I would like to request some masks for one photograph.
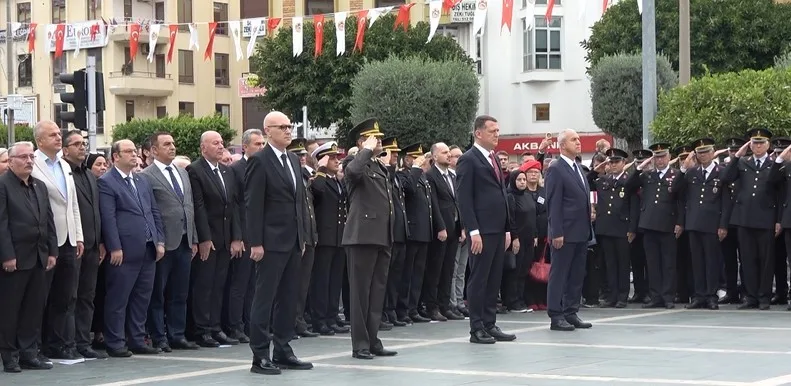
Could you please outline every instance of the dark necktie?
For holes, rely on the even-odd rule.
[[[583,178],[579,171],[579,169],[576,162],[573,163],[573,168],[575,172],[575,174],[579,177],[581,182],[583,185],[584,186]]]
[[[213,169],[213,170],[219,184],[222,190],[223,195],[226,199],[227,197],[227,193],[222,179],[220,174],[219,167],[217,167]]]
[[[455,197],[455,192],[453,184],[452,178],[449,172],[445,172],[444,175],[446,181],[449,187],[451,194],[451,195]]]
[[[709,172],[705,169],[703,169],[703,177],[704,181],[706,180],[708,173]]]
[[[337,189],[340,195],[341,193],[342,195],[342,188],[340,182],[336,179],[338,178],[334,176],[331,178],[335,184]]]
[[[184,195],[181,187],[178,181],[175,176],[175,175],[171,166],[168,166],[164,169],[167,170],[169,174],[173,189],[178,197],[182,200],[184,199]]]
[[[761,168],[761,161],[760,159],[756,159],[755,161],[756,165],[756,168],[759,169]]]
[[[499,169],[499,164],[495,156],[494,157],[494,152],[490,152],[489,154],[489,158],[492,164],[493,170],[497,180],[501,182],[502,178]]]
[[[141,211],[144,211],[139,195],[138,191],[132,182],[132,177],[128,175],[125,179],[128,186],[138,203],[140,207]],[[146,241],[152,241],[152,233],[148,223],[147,219],[144,218],[145,226],[146,237]]]
[[[285,153],[282,153],[280,157],[282,162],[283,168],[286,174],[287,178],[289,178],[289,180],[292,180],[292,190],[296,190],[295,182],[292,177],[290,169],[288,165],[288,161],[287,157]]]

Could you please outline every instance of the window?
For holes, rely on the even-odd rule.
[[[334,4],[334,0],[305,0],[305,14],[308,15],[329,14],[334,13],[335,9]]]
[[[406,2],[402,0],[375,0],[375,7],[379,8],[380,7],[387,7],[392,6],[397,7],[401,5],[404,5]]]
[[[474,57],[477,71],[477,74],[482,75],[482,47],[483,43],[481,35],[477,35],[475,41],[476,41],[475,45],[475,53]]]
[[[214,21],[218,23],[216,31],[216,35],[227,35],[228,33],[227,25],[228,17],[228,4],[223,3],[213,2]]]
[[[104,132],[104,112],[97,112],[97,133],[99,134],[103,134]]]
[[[540,104],[533,104],[533,111],[534,119],[533,117],[534,122],[541,122],[550,120],[550,103],[542,103]]]
[[[164,23],[165,19],[165,6],[164,2],[158,2],[156,3],[155,4],[155,17],[156,21],[160,23]]]
[[[155,57],[155,65],[156,77],[159,78],[166,78],[166,62],[165,55],[163,54],[156,54]]]
[[[194,103],[192,102],[186,102],[180,101],[179,104],[179,114],[182,115],[193,115],[194,117]]]
[[[67,59],[68,55],[63,55],[57,59],[53,52],[51,55],[52,62],[53,76],[53,83],[57,84],[61,83],[58,77],[62,74],[67,73]]]
[[[183,0],[181,1],[177,1],[177,22],[180,24],[179,29],[180,31],[185,32],[189,31],[188,26],[184,23],[192,23],[193,21],[192,17],[193,13],[192,7],[193,3],[192,0]]]
[[[32,57],[28,55],[18,55],[18,87],[32,87]]]
[[[230,105],[226,104],[215,104],[215,112],[227,118],[231,117],[230,116]]]
[[[86,0],[87,12],[87,20],[96,20],[101,18],[101,0]]]
[[[215,68],[215,85],[222,86],[229,86],[230,83],[229,78],[229,54],[215,54],[214,62]]]
[[[534,26],[532,29],[528,29],[526,19],[523,19],[522,25],[523,29],[523,71],[540,70],[547,70],[545,69],[557,70],[562,69],[561,39],[562,25],[562,17],[553,17],[548,25],[543,15],[535,17]]]
[[[127,20],[131,20],[133,16],[132,15],[132,0],[124,0],[123,3],[123,9],[124,19]]]
[[[66,9],[65,0],[52,0],[52,24],[61,24],[66,23]]]
[[[129,47],[125,47],[124,52],[124,63],[122,66],[122,73],[125,75],[131,75],[134,71],[133,61],[132,61],[130,52]]]
[[[179,83],[192,84],[194,83],[193,51],[189,50],[178,50]]]
[[[167,110],[166,106],[157,106],[156,110],[157,118],[159,119],[167,117]]]
[[[27,2],[25,3],[17,3],[17,17],[16,21],[20,23],[31,23],[31,3]]]
[[[61,112],[68,112],[68,105],[64,103],[57,103],[53,105],[53,121],[61,128],[65,129],[68,127],[68,123],[63,121],[61,118]]]
[[[88,49],[88,56],[92,56],[95,57],[95,61],[96,71],[101,72],[103,71],[102,54],[102,48],[90,48],[92,49]]]
[[[125,103],[126,122],[129,122],[134,119],[135,113],[135,105],[134,100],[126,100]]]
[[[269,16],[269,4],[268,0],[241,0],[240,14],[242,18],[246,18],[263,17]]]

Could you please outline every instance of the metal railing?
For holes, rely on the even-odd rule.
[[[171,74],[163,73],[152,72],[132,71],[120,71],[116,72],[109,72],[109,78],[120,78],[124,77],[143,78],[147,78],[152,79],[156,78],[161,79],[171,79]]]

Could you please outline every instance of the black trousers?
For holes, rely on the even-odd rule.
[[[106,277],[105,269],[108,259],[103,259],[99,265],[96,284],[96,291],[93,302],[94,306],[93,318],[91,328],[91,332],[95,333],[94,338],[96,340],[96,335],[103,334],[104,328],[104,306],[106,294],[106,290],[105,275]]]
[[[648,271],[649,288],[651,296],[652,303],[657,304],[665,303],[669,304],[674,302],[676,293],[676,275],[677,241],[673,232],[661,232],[645,230],[643,242],[645,252]]]
[[[208,259],[204,261],[198,256],[192,260],[190,300],[192,320],[194,324],[194,332],[195,336],[221,332],[223,301],[230,262],[230,251],[223,245],[215,245],[216,250],[210,252]]]
[[[401,281],[397,311],[399,317],[406,316],[417,311],[422,289],[429,243],[408,241],[406,245],[406,254]]]
[[[771,299],[774,270],[774,252],[775,242],[773,229],[760,229],[739,227],[738,232],[740,251],[740,258],[743,271],[742,281],[746,291],[747,302],[753,304],[769,304]]]
[[[4,361],[21,358],[26,359],[32,359],[36,357],[38,350],[39,328],[42,324],[43,313],[47,295],[46,288],[46,276],[44,267],[39,262],[33,269],[10,272],[0,271],[0,309],[4,313],[0,320],[0,354]]]
[[[330,326],[336,324],[346,262],[346,254],[343,247],[327,246],[317,246],[315,253],[315,258],[313,264],[313,276],[310,288],[310,314],[314,331],[318,331],[322,326]]]
[[[787,259],[788,253],[787,244],[784,237],[776,237],[775,256],[774,277],[775,283],[775,295],[785,303],[788,298],[789,287],[788,282],[788,270]]]
[[[304,252],[300,261],[300,275],[298,292],[296,302],[295,328],[299,331],[303,331],[307,329],[307,325],[304,318],[304,315],[308,298],[308,294],[311,287],[311,283],[314,264],[315,252],[316,251],[315,246],[310,245],[306,245]]]
[[[382,348],[382,344],[378,337],[378,332],[381,321],[390,262],[390,247],[370,245],[346,246],[346,251],[348,258],[348,268],[350,283],[350,294],[351,308],[350,312],[352,345],[353,351],[366,350],[377,350]]]
[[[86,248],[81,258],[77,294],[77,298],[75,308],[75,339],[76,347],[81,350],[87,348],[91,345],[91,339],[90,335],[95,311],[95,303],[94,303],[97,287],[97,281],[99,269],[99,250],[97,245],[90,248]]]
[[[295,242],[294,248],[287,252],[280,252],[266,251],[263,259],[255,263],[256,275],[256,286],[251,309],[250,346],[255,358],[270,358],[270,343],[274,342],[273,358],[285,358],[293,354],[293,350],[289,344],[294,334],[297,298],[300,285],[302,250]]]
[[[608,284],[608,298],[606,299],[608,303],[626,302],[630,291],[630,250],[628,241],[626,237],[597,236],[598,245],[603,256],[606,267],[606,280]]]
[[[150,338],[154,344],[158,344],[177,341],[185,338],[191,264],[193,257],[191,246],[185,234],[177,249],[166,251],[164,257],[156,263],[154,282],[148,310],[146,325]]]
[[[458,237],[450,233],[444,242],[436,239],[430,243],[426,266],[422,291],[422,296],[428,311],[438,310],[443,311],[450,309],[450,297],[452,280],[455,272],[456,256],[456,252],[458,248]]]
[[[681,236],[676,240],[677,244],[676,263],[676,290],[677,298],[683,303],[688,302],[690,298],[694,296],[695,286],[689,238],[689,232],[683,232]]]
[[[501,284],[503,270],[505,234],[493,234],[481,235],[483,246],[483,250],[478,254],[469,253],[469,264],[470,274],[467,283],[467,294],[470,326],[471,332],[488,329],[494,326],[496,322],[497,300]]]
[[[250,257],[250,252],[247,248],[242,254],[241,258],[231,259],[230,263],[228,281],[226,285],[226,292],[224,308],[225,319],[224,323],[225,327],[229,332],[236,331],[240,331],[246,333],[249,331],[249,322],[250,308],[255,288],[255,267],[254,262]]]
[[[406,254],[406,243],[393,243],[391,251],[391,257],[387,283],[387,287],[384,305],[384,311],[388,313],[393,313],[396,311],[399,295],[399,289],[401,282]]]
[[[582,296],[585,300],[585,303],[591,305],[598,305],[602,296],[606,297],[609,292],[606,284],[605,261],[600,246],[596,244],[587,246],[585,272],[582,290]]]
[[[59,247],[59,254],[55,268],[47,272],[48,286],[48,295],[46,299],[47,304],[44,315],[42,337],[42,351],[57,350],[65,348],[76,348],[75,339],[75,311],[77,300],[77,292],[79,281],[81,259],[76,259],[76,247],[72,246],[68,237],[64,244]]]
[[[645,251],[643,243],[643,233],[638,232],[630,245],[630,260],[633,279],[633,283],[635,291],[635,295],[648,295],[649,292],[647,266]]]
[[[515,255],[516,265],[514,269],[505,269],[503,273],[503,277],[501,281],[501,298],[503,305],[509,308],[515,308],[525,306],[526,302],[525,296],[527,281],[530,279],[528,274],[534,257],[534,246],[532,240],[524,240],[520,239],[520,251]],[[510,250],[505,253],[512,253]]]
[[[738,228],[729,228],[727,236],[721,243],[721,247],[724,263],[724,279],[721,279],[721,287],[726,289],[727,293],[732,296],[737,296],[741,294],[742,290],[738,280],[740,271],[738,254],[739,256]]]
[[[719,287],[719,280],[722,264],[722,253],[719,240],[717,234],[694,231],[688,231],[690,254],[692,266],[692,271],[694,279],[694,296],[696,301],[715,302],[719,299],[716,293]]]

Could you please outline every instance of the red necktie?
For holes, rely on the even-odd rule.
[[[501,182],[502,177],[501,177],[498,166],[499,164],[497,160],[494,155],[494,152],[490,152],[489,157],[492,163],[494,173],[498,181]]]

